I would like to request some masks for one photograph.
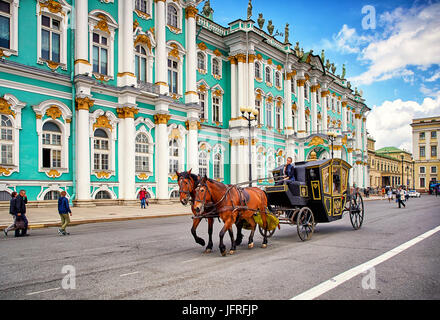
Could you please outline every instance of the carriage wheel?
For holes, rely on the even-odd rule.
[[[297,229],[298,235],[302,241],[306,241],[310,239],[311,238],[314,231],[315,224],[314,219],[313,212],[307,207],[303,207],[299,212],[297,215],[297,221],[296,219]]]
[[[274,229],[269,231],[268,229],[267,234],[267,238],[268,238],[272,237],[276,230],[276,228]],[[264,233],[265,231],[259,224],[258,227],[260,233],[264,238]]]
[[[362,197],[360,193],[356,192],[351,198],[350,203],[350,217],[351,223],[354,229],[356,230],[360,229],[363,223],[364,217],[364,206]]]

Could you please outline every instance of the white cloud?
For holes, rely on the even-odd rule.
[[[437,80],[438,79],[440,79],[440,70],[439,70],[435,73],[429,78],[424,81],[428,82],[433,82]]]
[[[372,40],[372,38],[366,36],[362,36],[357,33],[355,28],[351,28],[344,24],[342,28],[337,35],[333,35],[332,40],[324,39],[322,45],[323,49],[328,49],[338,51],[342,53],[356,54],[360,53],[361,46],[366,44]]]
[[[408,73],[408,66],[414,66],[422,70],[432,65],[440,63],[440,3],[431,4],[422,8],[416,7],[409,9],[398,8],[391,12],[387,12],[380,16],[379,20],[385,28],[382,36],[373,40],[364,48],[360,51],[359,60],[370,63],[368,69],[363,73],[350,79],[355,85],[370,84],[377,81],[381,81],[402,76]]]
[[[367,118],[367,124],[368,132],[373,136],[376,141],[376,149],[389,146],[393,146],[406,149],[412,153],[412,129],[410,125],[414,118],[434,116],[440,115],[440,91],[438,91],[434,98],[425,98],[421,104],[414,101],[403,101],[399,99],[392,101],[385,101],[382,105],[373,107]]]

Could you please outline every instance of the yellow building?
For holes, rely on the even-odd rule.
[[[367,138],[370,180],[370,187],[374,189],[376,188],[381,189],[386,186],[397,187],[403,184],[411,189],[414,187],[413,161],[411,153],[394,147],[385,147],[375,151],[375,140],[371,137]]]
[[[413,151],[415,163],[415,179],[416,189],[421,192],[427,192],[429,189],[429,184],[432,182],[440,182],[440,158],[438,150],[438,137],[440,133],[440,116],[433,117],[414,119],[411,125],[412,129],[413,147]]]

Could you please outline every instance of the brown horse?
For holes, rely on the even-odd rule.
[[[207,204],[214,204],[216,211],[225,224],[219,234],[220,238],[220,244],[219,246],[222,256],[226,255],[226,248],[223,242],[224,235],[228,230],[231,240],[231,247],[230,254],[234,254],[236,250],[236,243],[234,240],[232,225],[239,220],[246,220],[252,228],[251,233],[249,238],[248,247],[252,249],[254,245],[253,241],[256,225],[253,217],[256,212],[260,212],[263,220],[263,228],[265,232],[262,248],[267,248],[267,219],[266,215],[267,199],[265,192],[257,188],[250,188],[240,189],[235,186],[227,186],[222,183],[209,179],[205,176],[199,183],[197,188],[194,203],[194,207],[196,212],[196,216],[201,217],[205,214]]]
[[[202,177],[191,173],[192,169],[187,172],[183,172],[181,173],[177,172],[180,197],[180,201],[182,205],[186,206],[191,202],[191,208],[194,216],[196,216],[196,211],[194,207],[195,191]],[[213,230],[214,218],[207,218],[208,222],[208,231],[209,239],[208,244],[205,250],[205,253],[212,253],[213,243],[212,238]],[[197,236],[196,230],[203,218],[199,218],[197,219],[193,219],[193,224],[191,229],[191,233],[197,243],[204,247],[205,244],[205,240]],[[238,233],[236,242],[237,246],[241,244],[243,238],[242,229],[242,223],[237,224]]]

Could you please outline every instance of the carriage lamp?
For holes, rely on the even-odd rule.
[[[257,120],[259,111],[255,109],[250,107],[246,107],[242,106],[240,110],[242,114],[242,118],[248,121],[249,139],[249,144],[248,142],[249,148],[249,186],[252,187],[252,144],[251,127],[252,121]]]
[[[337,134],[334,132],[328,132],[328,134],[327,135],[331,143],[331,157],[333,160],[334,154],[333,146],[335,139],[336,141]]]

